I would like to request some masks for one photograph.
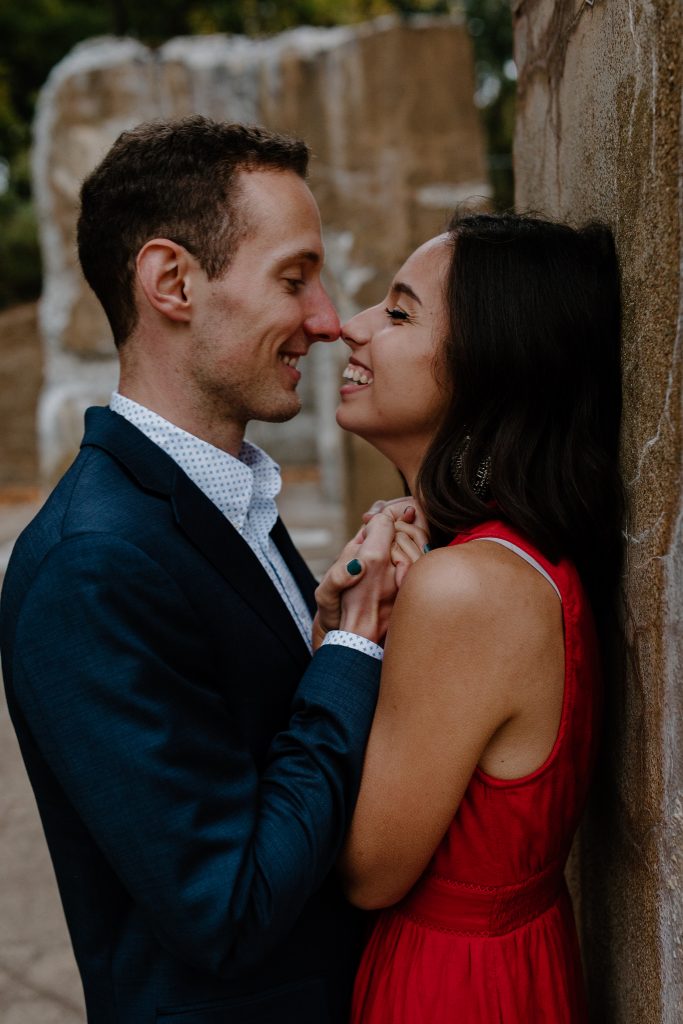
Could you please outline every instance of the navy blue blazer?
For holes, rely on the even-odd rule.
[[[355,801],[379,680],[379,662],[350,649],[327,646],[311,657],[284,603],[248,545],[174,462],[125,419],[105,408],[88,410],[82,452],[16,544],[7,572],[1,603],[0,639],[9,707],[41,815],[84,988],[88,1019],[93,1024],[287,1024],[320,1024],[345,1021],[363,921],[343,900],[332,871]],[[315,582],[279,521],[272,535],[309,602]]]

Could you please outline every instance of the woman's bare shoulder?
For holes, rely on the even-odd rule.
[[[556,625],[559,605],[558,595],[546,578],[516,553],[501,545],[482,539],[462,544],[435,549],[412,566],[407,575],[399,595],[403,603],[418,605],[434,616],[451,615],[455,612],[503,617],[516,628],[526,621],[533,626],[544,620]]]

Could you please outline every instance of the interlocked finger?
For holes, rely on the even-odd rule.
[[[391,550],[391,558],[394,565],[400,562],[407,562],[407,564],[412,564],[418,560],[424,554],[423,547],[416,544],[411,536],[403,533],[396,533],[395,537]]]

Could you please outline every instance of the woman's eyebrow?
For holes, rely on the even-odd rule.
[[[410,286],[403,282],[397,281],[393,283],[391,290],[394,293],[407,295],[420,305],[422,305],[421,301],[418,296]]]

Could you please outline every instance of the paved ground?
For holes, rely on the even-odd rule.
[[[85,1020],[82,995],[44,838],[4,701],[0,697],[0,1021],[4,1024],[82,1024]],[[287,471],[280,509],[297,545],[317,575],[322,573],[343,542],[341,509],[322,499],[314,471],[304,469]],[[22,494],[4,502],[0,493],[0,578],[3,572],[15,537],[36,510],[34,502],[17,499],[35,496]]]

